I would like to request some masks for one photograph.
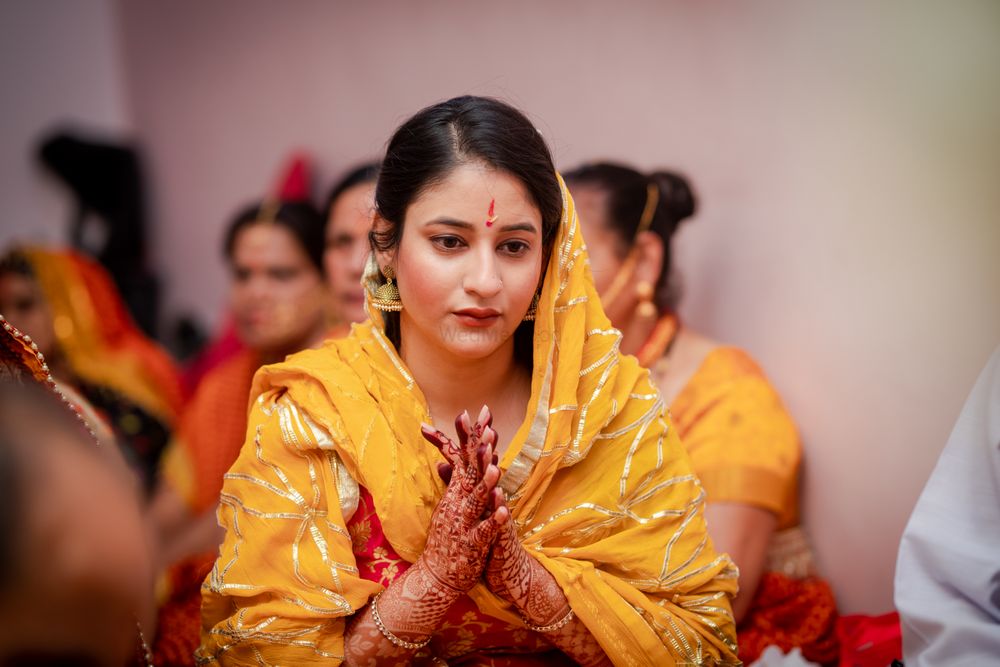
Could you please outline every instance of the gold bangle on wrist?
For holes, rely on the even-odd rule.
[[[534,625],[524,617],[522,619],[526,627],[534,632],[543,633],[553,632],[562,628],[572,621],[575,615],[571,607],[567,614],[559,620],[551,624],[543,626]]]
[[[398,647],[410,650],[416,650],[425,647],[431,640],[432,636],[429,636],[425,639],[419,642],[409,642],[397,636],[387,629],[380,618],[377,607],[377,601],[383,592],[378,592],[372,599],[370,603],[370,607],[373,619],[378,630],[392,643]]]

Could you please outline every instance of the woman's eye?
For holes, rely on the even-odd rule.
[[[446,250],[451,250],[456,249],[462,246],[463,242],[461,238],[456,236],[438,236],[431,240],[439,247]]]
[[[515,256],[519,256],[525,254],[530,248],[529,244],[523,241],[514,240],[504,243],[501,247],[505,253]]]

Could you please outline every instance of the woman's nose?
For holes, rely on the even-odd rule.
[[[493,252],[478,252],[469,258],[474,263],[469,269],[464,282],[464,289],[468,292],[474,293],[481,297],[487,298],[494,296],[499,293],[503,286]]]

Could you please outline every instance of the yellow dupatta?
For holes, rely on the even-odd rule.
[[[728,598],[736,593],[736,571],[728,557],[714,553],[702,514],[704,494],[647,371],[619,351],[620,334],[607,321],[592,280],[572,200],[563,184],[564,211],[543,284],[535,325],[532,393],[526,416],[501,462],[503,486],[525,546],[559,582],[572,607],[616,665],[737,664],[734,628]],[[203,588],[203,640],[199,661],[315,664],[342,657],[345,619],[364,605],[382,585],[359,578],[346,525],[357,506],[359,483],[371,493],[385,535],[399,555],[412,562],[421,554],[431,516],[443,489],[434,469],[441,455],[421,437],[419,424],[430,419],[425,400],[379,325],[356,325],[349,336],[260,370],[256,377],[247,443],[225,481],[219,517],[227,532],[218,561]],[[483,612],[519,624],[518,617],[480,583],[470,594]]]

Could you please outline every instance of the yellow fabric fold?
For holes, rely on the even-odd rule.
[[[525,546],[558,581],[571,605],[616,665],[737,664],[729,599],[736,591],[736,571],[728,557],[714,552],[703,519],[704,493],[647,371],[618,351],[620,335],[606,319],[594,288],[572,200],[563,185],[564,210],[543,285],[534,332],[534,362],[531,397],[525,418],[500,464],[514,519]],[[362,606],[381,586],[358,578],[346,524],[353,483],[369,489],[386,537],[402,557],[413,562],[423,550],[432,513],[444,489],[434,469],[441,455],[420,436],[420,422],[430,420],[424,397],[378,325],[355,325],[350,335],[257,372],[247,442],[225,481],[219,517],[227,532],[219,560],[204,586],[202,662],[306,664],[342,654],[344,619]],[[483,612],[516,622],[506,605],[480,584],[470,594]]]

